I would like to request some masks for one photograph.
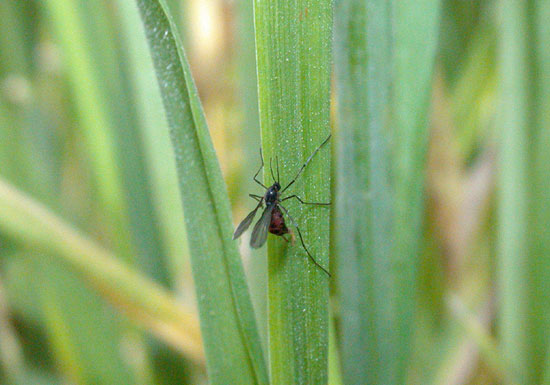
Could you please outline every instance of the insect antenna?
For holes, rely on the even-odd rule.
[[[328,142],[331,137],[330,133],[328,136],[321,145],[319,145],[309,157],[299,170],[295,177],[285,188],[281,190],[281,194],[293,184],[297,179],[306,167],[308,164],[320,149]]]
[[[276,161],[277,177],[277,183],[280,183],[280,179],[279,168],[278,156],[276,156]]]
[[[272,158],[270,158],[270,169],[272,177],[274,183],[278,181],[275,178],[273,169],[272,164]]]
[[[287,209],[283,206],[279,204],[279,207],[281,207],[291,221],[293,225],[296,229],[298,233],[301,243],[308,256],[313,263],[318,267],[326,274],[330,277],[331,277],[331,275],[324,267],[319,264],[311,254],[307,248],[304,241],[300,230],[297,224],[289,213]]]

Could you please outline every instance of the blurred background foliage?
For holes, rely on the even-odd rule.
[[[429,153],[425,171],[426,179],[415,325],[408,379],[410,384],[454,384],[549,383],[547,350],[550,289],[547,284],[548,228],[548,82],[549,70],[548,1],[442,0],[431,102]],[[174,161],[164,114],[156,92],[143,93],[144,85],[154,81],[129,66],[134,28],[122,0],[1,0],[0,5],[0,193],[5,200],[13,187],[25,193],[128,265],[168,291],[188,309],[195,309],[195,299]],[[198,384],[206,382],[203,352],[188,346],[180,348],[148,330],[147,316],[134,311],[107,283],[90,282],[51,255],[52,249],[35,248],[25,237],[24,222],[22,233],[0,230],[0,384]],[[250,178],[258,165],[259,128],[252,0],[169,0],[168,5],[178,25],[209,124],[209,128],[227,185],[235,219],[243,217],[252,206],[246,194],[257,191]],[[266,251],[251,251],[243,241],[241,251],[262,339],[266,341]],[[341,384],[338,339],[331,335],[329,383]],[[341,316],[337,289],[331,299],[334,327],[338,332]],[[195,327],[186,338],[198,339],[197,317],[190,318]]]

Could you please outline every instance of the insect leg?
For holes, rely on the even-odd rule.
[[[249,194],[249,196],[259,202],[263,199],[263,197],[255,194]]]
[[[331,275],[324,267],[320,265],[310,253],[306,246],[305,245],[301,232],[297,224],[294,220],[290,215],[287,209],[283,206],[279,204],[279,206],[283,209],[285,213],[291,221],[293,225],[296,229],[298,233],[301,243],[303,247],[311,261],[325,273],[330,277],[331,277]]]
[[[259,174],[262,169],[264,165],[263,157],[261,147],[260,150],[261,165],[259,169],[256,173],[253,178],[253,180],[264,188],[267,189],[267,187],[257,179],[258,174]]]
[[[313,152],[302,166],[295,177],[285,188],[281,190],[281,194],[282,193],[292,185],[297,179],[306,167],[308,164],[320,149],[328,142],[331,137],[330,133],[323,143],[319,146]]]
[[[314,205],[328,206],[332,203],[322,203],[306,202],[302,200],[299,196],[295,195],[291,195],[282,199],[281,201],[284,201],[293,198],[297,199],[301,204]]]

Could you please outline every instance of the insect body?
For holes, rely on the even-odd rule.
[[[271,174],[275,184],[268,187],[262,184],[257,178],[264,165],[263,158],[260,168],[254,176],[253,180],[266,189],[264,196],[260,196],[253,194],[249,195],[258,202],[256,208],[248,214],[246,218],[239,224],[234,233],[233,240],[241,236],[243,232],[247,230],[251,224],[257,211],[265,206],[265,208],[260,218],[254,227],[251,237],[250,243],[251,247],[256,248],[262,247],[267,238],[268,232],[281,237],[287,241],[289,241],[284,234],[291,234],[291,240],[295,240],[293,234],[286,225],[283,211],[297,230],[301,243],[311,261],[330,277],[330,273],[315,260],[305,245],[299,227],[282,204],[283,201],[293,198],[297,199],[301,204],[316,205],[330,205],[330,203],[317,203],[305,202],[295,194],[281,199],[281,195],[294,183],[314,156],[325,143],[330,139],[330,134],[326,139],[310,156],[302,166],[293,180],[285,187],[281,189],[279,176],[278,159],[277,160],[277,178],[275,178],[271,162],[270,163]]]
[[[269,232],[273,234],[278,236],[282,236],[286,240],[283,235],[289,233],[289,230],[286,225],[281,211],[278,206],[275,206],[272,212],[271,217],[271,221],[269,225]]]

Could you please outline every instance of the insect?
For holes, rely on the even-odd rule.
[[[286,225],[283,213],[289,218],[292,224],[296,229],[302,245],[310,260],[325,273],[330,277],[330,273],[316,261],[307,248],[305,244],[299,227],[288,211],[281,203],[292,198],[298,200],[301,204],[321,206],[327,206],[331,203],[315,203],[303,201],[300,197],[295,194],[282,198],[282,194],[295,182],[318,151],[329,141],[331,134],[313,152],[299,170],[295,177],[283,188],[281,189],[279,171],[278,158],[276,158],[277,179],[274,175],[272,162],[270,159],[270,169],[272,178],[274,182],[270,187],[266,186],[257,179],[257,177],[264,166],[263,156],[260,148],[260,154],[262,163],[259,169],[253,177],[254,181],[266,189],[265,195],[261,196],[253,194],[248,195],[258,202],[257,206],[252,210],[238,226],[234,232],[233,239],[234,240],[241,236],[243,232],[249,228],[255,216],[257,211],[265,205],[262,215],[254,227],[251,235],[250,246],[253,248],[259,248],[263,246],[266,241],[268,232],[281,237],[286,241],[291,242],[284,236],[289,233],[293,242],[294,236],[292,232]]]

